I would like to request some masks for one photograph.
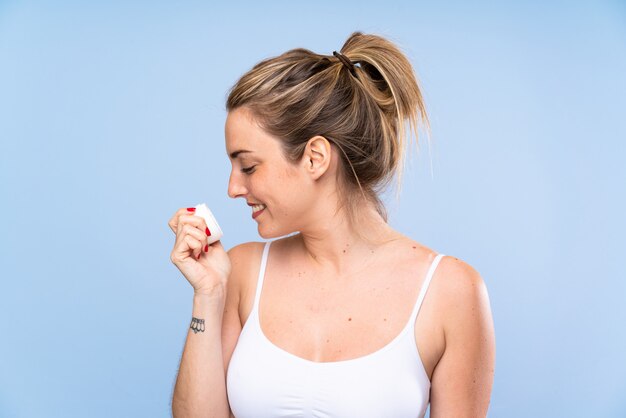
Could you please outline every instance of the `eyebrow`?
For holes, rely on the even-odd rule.
[[[237,158],[239,154],[246,153],[252,153],[252,151],[246,150],[238,150],[231,153],[230,154],[230,158],[233,159]]]

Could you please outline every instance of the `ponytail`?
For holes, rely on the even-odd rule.
[[[230,91],[226,106],[229,112],[243,105],[250,109],[260,125],[270,134],[281,139],[283,154],[292,163],[299,161],[310,138],[317,135],[323,136],[340,149],[340,170],[341,205],[347,207],[350,221],[358,220],[357,212],[364,199],[373,203],[381,216],[387,221],[387,212],[379,196],[397,173],[399,193],[407,143],[405,123],[409,124],[409,134],[413,133],[417,141],[419,121],[429,126],[423,98],[410,62],[395,44],[381,36],[354,32],[348,37],[339,54],[321,55],[304,48],[293,49],[278,56],[261,61],[239,79]]]

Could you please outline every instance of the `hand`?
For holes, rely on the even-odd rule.
[[[220,241],[208,245],[206,231],[207,226],[205,221],[201,216],[196,216],[185,208],[180,208],[169,221],[168,225],[176,235],[176,240],[170,256],[171,260],[193,287],[196,294],[205,294],[212,295],[219,291],[225,293],[228,278],[231,271],[231,262]],[[205,247],[208,251],[204,252]]]

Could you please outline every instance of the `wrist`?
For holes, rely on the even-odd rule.
[[[192,313],[197,314],[196,316],[200,318],[205,318],[222,315],[225,305],[225,295],[219,295],[214,292],[210,294],[198,293],[194,293]]]
[[[194,296],[193,294],[194,299],[209,300],[220,300],[225,299],[226,291],[225,287],[219,286],[209,289],[194,289]]]

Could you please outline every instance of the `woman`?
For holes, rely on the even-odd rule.
[[[271,241],[244,243],[225,252],[219,241],[209,246],[205,221],[182,207],[168,222],[177,238],[170,258],[194,288],[193,312],[172,400],[173,416],[258,417],[423,417],[430,401],[431,417],[486,417],[493,379],[495,356],[495,339],[487,291],[479,274],[465,262],[439,253],[390,228],[379,193],[396,174],[400,178],[405,145],[404,123],[407,119],[415,135],[418,118],[427,123],[422,97],[409,61],[395,45],[382,37],[354,32],[338,54],[324,56],[299,48],[259,63],[236,83],[227,99],[226,148],[232,164],[228,193],[231,198],[243,198],[251,208],[260,236]]]

